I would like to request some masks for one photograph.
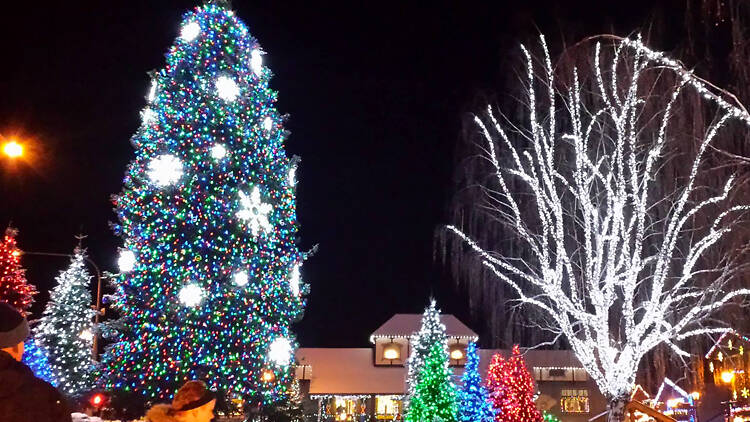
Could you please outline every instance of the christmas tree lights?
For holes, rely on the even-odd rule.
[[[58,384],[57,380],[49,363],[47,352],[44,348],[39,346],[33,338],[28,338],[24,344],[24,352],[22,358],[22,363],[26,364],[31,369],[35,376],[55,386]]]
[[[499,354],[494,355],[488,370],[486,382],[495,415],[495,422],[543,422],[543,417],[534,403],[535,387],[532,376],[529,372],[517,344],[512,348],[512,355],[506,360]]]
[[[35,287],[27,282],[25,275],[25,270],[21,267],[20,260],[22,252],[18,248],[16,244],[17,229],[7,227],[4,238],[0,245],[0,301],[8,303],[25,316],[33,301],[33,297],[37,292]]]
[[[476,343],[472,342],[467,346],[466,353],[466,363],[462,380],[463,384],[459,391],[459,407],[458,420],[462,422],[492,422],[494,419],[494,413],[490,403],[487,389],[482,385],[482,381],[479,372],[479,358],[477,350]]]
[[[95,312],[91,307],[91,294],[89,287],[91,277],[86,268],[84,250],[76,248],[69,267],[56,278],[57,284],[50,293],[50,299],[46,306],[41,319],[33,331],[35,340],[42,349],[47,351],[47,359],[60,391],[71,397],[78,397],[88,392],[94,385],[93,371],[94,363],[92,359],[93,335],[95,328],[92,320]]]
[[[451,379],[452,374],[448,365],[448,356],[445,342],[436,342],[432,346],[418,374],[417,383],[408,403],[405,418],[406,422],[420,422],[431,421],[452,422],[457,421],[458,409],[456,388]]]
[[[123,318],[107,327],[105,334],[115,342],[103,356],[103,387],[117,391],[132,392],[144,399],[168,400],[180,384],[189,379],[201,379],[225,393],[268,403],[284,398],[291,383],[295,341],[289,325],[302,316],[306,290],[297,273],[306,256],[296,245],[298,230],[295,205],[295,187],[290,178],[296,164],[284,151],[283,119],[274,106],[277,94],[268,87],[272,73],[263,64],[261,48],[246,27],[222,1],[215,0],[184,14],[178,37],[166,56],[166,66],[153,75],[141,126],[132,139],[136,152],[126,174],[123,189],[114,200],[119,222],[117,229],[129,254],[124,261],[123,272],[114,278],[116,293],[108,299]]]
[[[418,378],[420,372],[425,360],[432,349],[433,345],[438,344],[447,345],[446,329],[440,319],[440,311],[437,309],[435,300],[431,300],[430,305],[425,309],[422,320],[421,330],[410,337],[410,346],[411,352],[407,364],[408,370],[407,379],[408,395],[413,394]]]
[[[551,413],[545,411],[543,412],[542,413],[544,422],[561,422],[561,420],[555,415]]]

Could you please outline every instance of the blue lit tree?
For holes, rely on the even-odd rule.
[[[35,376],[57,387],[57,380],[56,380],[51,367],[48,361],[47,352],[44,348],[39,346],[33,338],[28,338],[24,344],[24,352],[21,361],[31,369]]]
[[[242,21],[221,1],[211,1],[183,15],[180,34],[166,56],[166,67],[154,73],[140,127],[132,139],[136,157],[128,166],[123,189],[113,200],[119,220],[116,230],[125,242],[119,259],[120,273],[114,280],[116,291],[109,301],[122,317],[107,328],[106,336],[114,341],[103,357],[103,387],[146,399],[166,400],[187,379],[204,379],[211,387],[261,403],[273,403],[285,397],[291,384],[295,341],[289,325],[302,316],[306,287],[300,282],[300,266],[306,255],[297,248],[298,230],[295,203],[295,161],[285,155],[283,119],[274,106],[277,94],[268,87],[272,72],[263,65],[263,50]]]
[[[462,380],[463,384],[458,393],[459,403],[459,409],[458,420],[462,422],[492,422],[494,419],[494,414],[487,390],[482,384],[482,380],[479,371],[479,358],[477,350],[476,343],[472,342],[467,346],[466,355],[466,363]]]

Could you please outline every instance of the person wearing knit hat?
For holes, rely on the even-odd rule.
[[[186,383],[179,389],[175,395],[171,405],[167,404],[158,404],[152,407],[146,415],[147,422],[208,422],[212,420],[214,416],[213,412],[216,401],[216,395],[201,381],[192,380]]]
[[[63,396],[50,384],[34,376],[33,372],[21,361],[24,350],[24,342],[29,334],[29,328],[27,320],[15,309],[8,304],[0,302],[0,422],[71,422],[71,413]]]

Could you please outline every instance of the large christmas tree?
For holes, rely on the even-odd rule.
[[[298,233],[295,204],[295,160],[288,158],[284,150],[285,131],[282,126],[283,118],[274,107],[277,94],[268,87],[272,72],[263,65],[263,50],[242,21],[221,1],[213,1],[184,14],[179,35],[166,56],[166,66],[154,74],[139,129],[132,139],[136,154],[127,171],[122,192],[114,200],[124,247],[119,260],[121,274],[115,278],[116,294],[110,299],[123,317],[106,334],[115,341],[103,358],[104,386],[145,398],[168,399],[179,385],[189,379],[201,379],[226,394],[235,394],[268,404],[285,396],[292,377],[295,342],[289,325],[302,316],[305,289],[300,282],[300,266],[305,256],[296,245]]]
[[[433,346],[437,344],[445,345],[447,341],[446,330],[440,319],[440,310],[437,308],[435,300],[431,300],[430,304],[425,310],[422,318],[421,327],[419,331],[411,336],[410,341],[410,347],[411,351],[407,364],[408,370],[407,379],[408,395],[411,396],[417,383],[419,374],[424,363]]]
[[[94,365],[92,358],[92,344],[95,328],[92,320],[95,312],[91,307],[92,298],[89,286],[91,276],[86,267],[84,250],[79,247],[75,249],[69,267],[60,273],[56,279],[57,284],[50,293],[50,299],[46,306],[40,321],[33,329],[34,337],[39,346],[47,352],[47,358],[59,390],[68,396],[77,397],[90,391],[94,383],[93,373]]]
[[[25,270],[21,267],[20,260],[21,253],[16,244],[16,236],[18,232],[15,228],[7,227],[4,238],[0,245],[0,301],[7,303],[15,308],[25,316],[33,301],[33,295],[37,293],[36,288],[27,282],[25,275]]]
[[[511,356],[506,360],[499,354],[494,355],[489,368],[486,382],[492,404],[496,413],[495,422],[543,422],[543,417],[537,408],[534,401],[535,389],[533,379],[526,366],[518,345],[514,345]]]
[[[462,422],[492,422],[494,419],[494,413],[490,404],[487,390],[482,383],[481,376],[479,372],[479,358],[477,350],[476,343],[472,342],[467,346],[466,355],[466,363],[462,380],[462,385],[459,391],[459,415],[458,420]]]
[[[405,418],[406,422],[457,422],[458,410],[456,389],[451,379],[452,374],[448,366],[448,356],[446,343],[435,342],[432,346],[428,355],[419,372],[413,394],[409,400]]]

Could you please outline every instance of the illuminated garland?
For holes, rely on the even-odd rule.
[[[263,51],[243,23],[218,0],[184,14],[180,34],[166,56],[166,67],[154,74],[141,126],[131,140],[136,150],[125,177],[123,191],[113,199],[120,224],[115,228],[125,241],[118,261],[122,272],[113,279],[117,293],[108,299],[123,317],[105,331],[114,342],[103,357],[103,386],[111,390],[134,391],[144,399],[170,400],[175,388],[188,379],[202,379],[222,392],[238,394],[253,402],[271,403],[285,397],[293,375],[290,368],[296,346],[289,325],[302,316],[307,288],[300,280],[300,266],[305,257],[296,246],[298,231],[295,204],[295,162],[285,155],[283,119],[274,106],[277,94],[269,88],[270,70],[262,64]]]
[[[535,389],[533,379],[527,368],[521,355],[518,345],[513,345],[512,354],[506,361],[501,354],[494,354],[488,370],[486,382],[492,404],[496,412],[495,421],[500,422],[543,422],[543,418],[534,402]]]
[[[17,229],[8,227],[5,232],[5,236],[3,241],[0,245],[0,301],[4,302],[9,304],[25,316],[33,301],[33,297],[37,292],[35,287],[27,282],[25,275],[25,271],[21,266],[20,261],[20,257],[22,253],[17,247],[16,242]]]
[[[432,345],[428,356],[418,374],[418,381],[407,405],[405,421],[410,422],[440,421],[445,422],[453,422],[458,420],[458,408],[456,388],[451,379],[452,374],[448,365],[448,356],[445,343],[437,342]]]
[[[466,363],[462,380],[463,384],[459,392],[459,415],[458,420],[462,422],[490,422],[494,420],[494,413],[490,404],[487,390],[482,384],[481,376],[479,372],[479,357],[477,351],[476,343],[472,342],[468,344],[466,351]]]

